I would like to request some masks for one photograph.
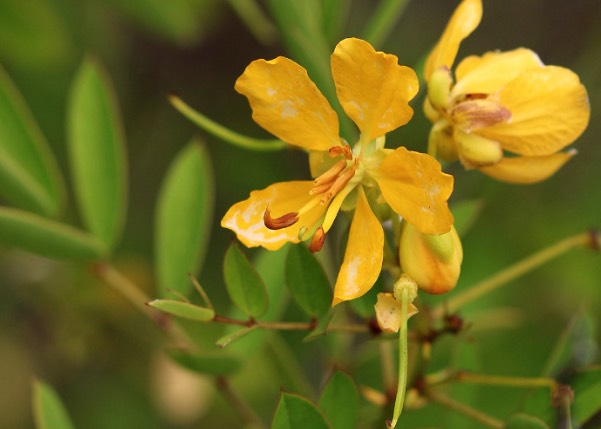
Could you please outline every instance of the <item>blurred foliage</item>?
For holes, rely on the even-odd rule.
[[[357,0],[265,1],[260,2],[204,0],[30,0],[1,0],[0,7],[0,76],[0,135],[4,145],[0,165],[0,188],[17,183],[24,187],[14,194],[3,192],[2,204],[19,208],[0,208],[0,233],[7,243],[41,255],[88,260],[111,254],[114,265],[148,297],[183,298],[168,291],[188,292],[187,273],[200,271],[200,281],[218,313],[234,319],[245,317],[229,301],[237,279],[224,279],[222,268],[231,237],[217,222],[231,204],[276,181],[305,178],[309,175],[305,156],[296,150],[260,154],[232,147],[194,127],[167,103],[172,91],[214,120],[248,136],[271,137],[252,122],[247,102],[233,90],[233,83],[251,60],[286,55],[302,63],[333,104],[335,100],[328,59],[334,45],[343,37],[363,35],[373,16],[395,9],[403,17],[382,34],[374,34],[376,47],[399,56],[399,62],[418,68],[457,3],[426,0],[403,2]],[[247,399],[257,418],[284,428],[301,408],[316,427],[353,428],[354,415],[336,416],[330,400],[339,389],[362,392],[346,399],[364,427],[380,427],[390,412],[367,401],[366,387],[385,393],[379,350],[387,340],[329,334],[304,343],[307,332],[279,332],[190,322],[181,324],[200,349],[189,355],[178,349],[163,351],[163,335],[148,319],[96,277],[88,265],[45,258],[5,245],[0,255],[0,427],[34,428],[31,400],[35,393],[40,409],[68,421],[49,385],[55,387],[76,428],[156,428],[241,427],[240,417],[232,412],[226,388],[214,376],[229,375],[227,389]],[[482,26],[462,45],[460,56],[523,46],[536,50],[544,62],[574,69],[588,89],[592,114],[589,128],[575,144],[580,154],[550,180],[533,186],[509,186],[451,165],[456,185],[453,201],[465,215],[464,262],[458,292],[542,247],[601,223],[601,120],[601,3],[595,0],[509,0],[501,2],[486,0]],[[447,368],[525,377],[551,375],[575,388],[574,420],[585,429],[599,427],[600,381],[598,363],[601,296],[600,255],[579,248],[461,310],[460,315],[472,328],[456,337],[444,336],[433,345],[431,370]],[[309,280],[323,285],[334,278],[332,256],[339,257],[337,245],[326,245],[321,260],[324,271],[298,249],[269,253],[232,247],[237,270],[257,279],[251,305],[239,291],[235,303],[264,322],[309,320],[313,314],[334,326],[323,306],[325,298],[291,284],[285,272],[304,266]],[[549,406],[548,389],[534,391],[456,383],[446,393],[517,427],[538,427],[529,414],[557,421],[563,417]],[[404,427],[481,427],[435,404],[423,408],[409,402],[401,420]],[[389,134],[388,142],[424,152],[429,125],[421,112],[421,97],[412,103],[417,113],[409,125]],[[375,298],[372,294],[351,305],[360,316],[368,318]],[[435,306],[446,298],[422,296],[422,305]],[[214,343],[225,336],[231,343],[223,352]],[[196,293],[190,293],[191,304],[205,306]],[[349,121],[343,128],[346,136],[355,133]],[[165,354],[189,370],[175,367]],[[192,195],[206,202],[192,205]]]

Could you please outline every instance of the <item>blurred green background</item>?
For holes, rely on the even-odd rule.
[[[152,275],[153,217],[158,189],[171,159],[195,135],[205,141],[213,163],[217,195],[210,245],[200,280],[223,313],[228,309],[221,272],[222,258],[233,235],[219,227],[219,220],[231,204],[276,181],[309,177],[305,155],[294,150],[265,154],[237,150],[194,127],[168,104],[167,95],[173,91],[201,112],[232,129],[258,137],[269,136],[252,122],[246,99],[234,92],[233,83],[251,60],[289,54],[279,34],[268,44],[258,41],[228,0],[0,0],[0,62],[23,94],[66,174],[65,116],[68,88],[83,57],[93,55],[105,66],[114,82],[126,132],[129,169],[129,203],[125,234],[114,262],[152,296],[155,285]],[[160,357],[160,338],[151,325],[120,297],[91,277],[86,267],[45,259],[6,247],[0,251],[0,427],[33,428],[30,407],[31,379],[38,376],[56,387],[79,428],[147,428],[238,427],[239,421],[215,392],[212,381],[177,372]],[[464,263],[458,291],[534,251],[601,223],[601,2],[594,0],[484,0],[484,17],[479,29],[463,44],[458,58],[495,49],[505,50],[523,46],[534,49],[545,63],[574,69],[588,89],[592,113],[589,127],[574,145],[580,154],[550,180],[533,186],[509,186],[453,165],[450,170],[457,180],[453,200],[478,199],[485,203],[480,217],[464,240]],[[504,328],[474,333],[463,346],[474,349],[481,367],[494,374],[538,376],[556,339],[577,311],[593,313],[591,328],[599,328],[601,303],[601,258],[589,250],[575,250],[462,311],[465,318],[485,316],[491,308],[512,308],[515,316]],[[277,336],[264,351],[252,355],[248,368],[233,379],[236,387],[268,422],[275,408],[279,386],[309,395],[322,384],[328,368],[349,359],[336,353],[337,344],[347,337],[304,344],[297,335]],[[437,40],[457,1],[413,0],[384,43],[376,48],[398,55],[400,63],[416,67]],[[343,37],[358,36],[378,1],[354,0],[337,16],[343,24],[331,35],[332,46]],[[421,92],[413,121],[387,138],[389,143],[425,152],[429,124],[421,112]],[[486,388],[472,403],[502,418],[517,408],[515,390]],[[368,380],[374,370],[371,350],[378,346],[368,342],[361,346],[366,357],[353,369],[360,380]],[[416,414],[414,427],[467,427],[440,423],[442,413]],[[74,224],[81,222],[72,208],[66,217]],[[586,347],[596,353],[597,333]],[[308,386],[299,381],[299,373],[307,376]],[[291,304],[288,319],[299,311]],[[208,339],[215,336],[213,328],[206,328]],[[447,345],[441,344],[440,353],[447,353]]]

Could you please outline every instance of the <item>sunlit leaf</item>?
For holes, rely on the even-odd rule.
[[[33,253],[53,258],[61,258],[75,260],[98,260],[106,255],[106,248],[92,236],[85,232],[64,224],[49,220],[41,216],[15,209],[3,207],[0,210],[0,243],[5,245],[14,246]]]
[[[549,429],[549,426],[542,420],[537,417],[522,413],[518,413],[510,417],[506,425],[506,429]]]
[[[205,322],[211,321],[215,315],[215,311],[212,309],[197,306],[190,303],[180,301],[168,300],[159,300],[148,301],[147,305],[168,314],[179,317],[191,320]]]
[[[74,427],[60,399],[52,387],[40,381],[35,380],[33,386],[33,411],[36,429],[73,429]]]
[[[0,194],[9,202],[21,208],[33,211],[48,216],[55,216],[60,210],[64,193],[63,184],[55,160],[44,137],[20,94],[4,70],[0,67]]]
[[[484,205],[481,200],[464,200],[453,204],[451,208],[454,218],[454,225],[459,236],[462,237],[466,234],[478,218]]]
[[[68,112],[68,143],[73,181],[78,204],[85,225],[96,237],[110,249],[117,243],[123,224],[126,202],[126,169],[124,136],[115,96],[109,79],[96,61],[88,58],[81,66],[71,88]]]
[[[319,406],[329,421],[333,429],[354,429],[356,425],[358,405],[358,398],[356,386],[354,382],[350,376],[340,371],[335,371],[330,378],[323,391],[319,402]]]
[[[242,366],[242,362],[233,356],[222,353],[207,353],[203,354],[199,353],[188,353],[181,351],[172,351],[168,354],[174,361],[185,368],[198,373],[213,375],[226,375],[236,372]]]
[[[290,246],[286,262],[286,282],[294,298],[304,311],[306,311],[309,315],[320,318],[330,309],[332,298],[332,291],[329,282],[321,265],[304,245],[297,245],[295,246]]]
[[[265,314],[269,306],[268,297],[263,282],[249,261],[236,244],[232,244],[226,253],[224,261],[224,276],[227,289],[231,299],[244,313],[253,318],[257,318]]]
[[[183,293],[189,291],[191,284],[187,273],[197,274],[203,262],[209,242],[214,200],[214,185],[211,165],[208,152],[200,143],[193,141],[180,152],[170,166],[163,183],[158,200],[155,224],[155,254],[158,280],[162,295],[165,296],[170,289]]]
[[[316,406],[307,399],[295,394],[286,393],[282,393],[281,397],[272,422],[271,429],[299,429],[303,428],[320,429],[332,429]]]

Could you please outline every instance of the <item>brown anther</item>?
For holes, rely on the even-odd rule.
[[[355,174],[355,165],[352,166],[340,174],[331,186],[329,190],[321,197],[320,203],[323,205],[330,201],[339,191],[343,189],[346,184],[352,179]]]
[[[465,96],[465,100],[484,99],[488,97],[488,94],[480,93],[473,93],[471,94],[466,94]]]
[[[464,130],[469,130],[492,126],[498,124],[508,122],[511,118],[511,112],[506,108],[500,104],[491,100],[475,98],[476,99],[469,99],[458,104],[451,110],[451,116],[455,122],[461,125]]]
[[[269,206],[267,206],[263,217],[264,223],[267,228],[272,230],[276,230],[288,227],[294,224],[298,221],[298,212],[293,212],[287,213],[277,218],[272,218]]]
[[[315,180],[315,185],[319,185],[327,183],[331,183],[338,175],[340,173],[344,170],[347,164],[345,160],[340,160],[325,172],[319,176]]]
[[[351,160],[353,157],[352,152],[350,146],[345,145],[343,146],[335,146],[330,148],[328,152],[329,152],[330,157],[334,157],[342,155],[348,160]]]
[[[325,233],[322,227],[320,226],[314,233],[310,243],[309,248],[310,252],[313,253],[319,252],[322,248],[325,242]]]

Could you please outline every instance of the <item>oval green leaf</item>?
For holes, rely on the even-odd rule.
[[[510,418],[507,422],[506,429],[550,429],[548,425],[542,420],[537,417],[522,413],[517,413],[510,417]]]
[[[161,295],[165,296],[169,289],[184,293],[189,292],[191,286],[188,273],[198,274],[208,247],[214,202],[214,187],[212,171],[209,155],[203,145],[193,141],[184,148],[176,157],[169,168],[162,185],[158,200],[155,223],[155,254],[157,273]]]
[[[354,382],[350,376],[340,371],[335,371],[330,378],[323,391],[319,402],[319,406],[329,421],[333,429],[353,429],[356,427],[358,404],[358,396],[356,386]]]
[[[71,88],[68,109],[68,146],[74,186],[78,204],[85,226],[97,238],[111,250],[120,236],[125,214],[126,196],[126,169],[124,135],[114,92],[108,77],[95,61],[87,58],[80,68]]]
[[[227,290],[234,304],[242,310],[247,315],[254,318],[259,318],[267,312],[269,305],[268,297],[262,280],[249,261],[234,242],[230,247],[226,253],[224,261],[224,277]]]
[[[46,257],[86,261],[102,259],[106,254],[106,248],[92,236],[87,233],[67,225],[53,221],[35,214],[15,209],[3,207],[0,211],[0,243],[20,248]]]
[[[201,307],[186,302],[170,300],[154,300],[147,303],[147,305],[168,314],[179,317],[191,320],[205,322],[211,321],[215,315],[215,311],[209,308]]]
[[[283,393],[281,397],[272,422],[271,429],[298,429],[302,428],[321,429],[332,429],[322,414],[316,406],[307,399],[296,394]]]
[[[286,262],[286,282],[292,295],[301,308],[310,315],[319,318],[326,314],[330,308],[332,300],[332,290],[329,282],[321,265],[304,245],[297,245],[295,246],[290,246]]]
[[[60,210],[64,195],[63,183],[55,160],[44,137],[21,95],[4,70],[0,67],[0,194],[8,201],[18,207],[48,216],[56,216]]]
[[[36,429],[73,429],[74,427],[60,399],[52,387],[40,381],[36,380],[33,386],[33,411]]]
[[[199,353],[192,354],[179,351],[172,351],[168,354],[173,360],[181,366],[192,371],[202,374],[217,375],[227,375],[235,372],[242,367],[242,362],[233,356],[222,353],[203,354]]]

